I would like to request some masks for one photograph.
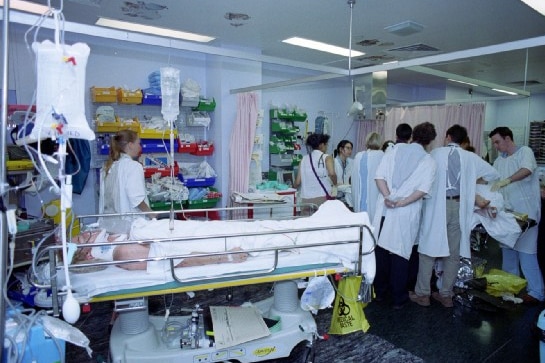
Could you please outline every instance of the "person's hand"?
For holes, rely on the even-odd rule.
[[[495,192],[511,183],[511,179],[509,178],[505,178],[507,179],[503,179],[496,182],[492,185],[491,190],[493,192]]]
[[[384,199],[385,204],[387,208],[395,208],[396,206],[396,202],[386,198],[387,199]]]

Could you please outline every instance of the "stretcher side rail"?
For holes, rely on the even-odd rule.
[[[373,253],[376,245],[372,232],[365,223],[348,223],[341,225],[318,227],[290,228],[253,232],[236,233],[232,232],[219,235],[210,235],[188,236],[169,238],[147,238],[143,240],[135,240],[95,243],[77,244],[76,249],[105,246],[135,244],[143,244],[152,245],[153,243],[194,241],[214,239],[219,246],[223,245],[223,250],[214,252],[183,254],[112,261],[97,261],[67,265],[69,270],[81,269],[88,267],[159,261],[168,261],[169,268],[165,265],[165,272],[171,274],[174,281],[181,285],[193,282],[204,282],[197,286],[191,285],[192,291],[198,290],[202,287],[208,289],[212,286],[223,285],[221,287],[240,286],[244,280],[251,284],[260,281],[273,281],[285,279],[288,275],[293,276],[293,270],[288,272],[283,269],[277,270],[283,251],[310,248],[333,246],[343,244],[358,244],[358,258],[344,260],[353,264],[354,268],[349,268],[340,263],[325,263],[328,274],[338,271],[345,273],[360,273],[362,266],[362,256]],[[183,276],[184,270],[175,267],[175,260],[194,257],[219,256],[232,255],[242,253],[259,253],[268,252],[266,259],[272,261],[265,268],[235,272],[224,274],[216,273],[212,276],[202,276],[198,278],[188,278]],[[350,228],[358,228],[358,236],[344,241],[338,240],[320,243],[290,244],[240,250],[228,250],[228,240],[232,241],[238,237],[248,238],[254,236],[289,234],[293,235],[298,233],[341,230]],[[62,294],[58,288],[54,288],[56,281],[54,277],[63,267],[56,264],[59,253],[63,246],[55,245],[47,247],[50,257],[50,270],[53,298],[53,304],[58,305],[58,293]],[[321,273],[318,267],[312,264],[299,266],[295,273],[308,277],[313,273]],[[97,218],[110,216],[103,214],[79,215],[73,219],[84,220],[88,218]],[[364,245],[364,237],[373,239],[372,247],[367,251],[363,251]],[[236,211],[249,209],[244,207],[215,208],[218,211]],[[162,293],[159,287],[157,292],[147,291],[146,295]],[[233,222],[249,221],[246,219],[234,219]],[[299,219],[291,216],[277,219]],[[190,213],[198,210],[182,210]],[[185,286],[180,286],[175,289],[185,289]],[[119,213],[110,215],[120,217]],[[142,213],[129,213],[131,214],[142,215]],[[164,215],[166,212],[157,212]]]
[[[361,259],[363,255],[366,255],[374,252],[374,247],[369,251],[362,252],[363,248],[363,239],[354,240],[327,242],[322,243],[299,245],[293,245],[270,248],[260,248],[242,251],[232,251],[219,253],[197,254],[193,254],[188,257],[205,257],[210,256],[242,253],[265,252],[274,252],[273,265],[264,269],[232,273],[218,274],[213,276],[194,278],[179,278],[176,274],[175,264],[174,260],[178,257],[169,257],[172,276],[174,280],[180,283],[185,283],[197,281],[203,281],[214,280],[219,278],[234,277],[238,278],[248,276],[257,277],[269,274],[277,270],[279,258],[279,253],[285,250],[302,249],[317,247],[332,246],[337,246],[341,244],[354,244],[358,243],[359,247],[358,260],[353,262],[355,263],[353,273],[360,271],[359,267],[362,264]],[[358,226],[362,228],[368,228],[365,226]]]
[[[252,221],[257,219],[249,218],[240,218],[239,214],[236,219],[232,218],[236,212],[245,212],[240,214],[248,215],[248,211],[263,210],[270,210],[280,206],[285,206],[282,204],[274,204],[270,205],[263,205],[232,207],[204,208],[202,209],[175,209],[167,211],[133,212],[124,213],[122,214],[118,213],[88,214],[75,216],[71,221],[69,231],[73,230],[74,223],[78,223],[83,227],[85,220],[92,220],[93,223],[100,218],[131,216],[135,218],[139,216],[153,218],[151,217],[159,218],[168,214],[171,217],[178,215],[201,213],[209,217],[213,213],[227,214],[228,220],[243,221]],[[272,216],[267,219],[274,220],[281,220],[302,218],[307,217],[313,213],[319,208],[315,203],[300,203],[293,206],[303,213],[308,213],[308,215],[302,214],[295,216],[280,216],[276,217]]]
[[[231,254],[244,253],[273,252],[276,250],[283,250],[325,246],[346,243],[360,243],[360,255],[364,255],[372,253],[374,249],[364,252],[362,244],[363,234],[361,230],[359,240],[324,242],[315,244],[295,245],[289,245],[259,248],[255,248],[239,251],[227,251],[227,240],[243,236],[244,237],[301,233],[309,232],[339,230],[352,228],[369,229],[365,224],[349,224],[332,227],[322,227],[300,228],[276,230],[253,232],[246,232],[242,235],[236,232],[217,235],[207,235],[191,236],[171,238],[157,238],[141,240],[133,240],[93,243],[79,244],[75,247],[78,249],[106,246],[129,245],[135,244],[144,245],[150,245],[154,243],[176,242],[193,241],[215,239],[224,239],[224,251],[211,252],[205,253],[183,254],[168,256],[161,256],[113,261],[106,261],[86,263],[70,264],[67,269],[72,269],[88,267],[114,265],[126,264],[138,262],[154,262],[195,257],[201,257],[218,256]],[[62,245],[52,245],[47,247],[43,250],[56,250],[61,251]],[[61,266],[56,266],[57,270],[61,269]]]

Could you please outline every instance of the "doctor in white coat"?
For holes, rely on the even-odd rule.
[[[471,221],[474,207],[476,183],[477,179],[482,178],[487,181],[498,179],[498,173],[492,166],[480,158],[477,154],[462,149],[459,145],[467,136],[467,130],[459,125],[454,125],[446,131],[446,146],[435,149],[430,153],[437,163],[437,171],[430,198],[424,201],[422,221],[419,236],[419,268],[415,292],[410,295],[411,300],[422,306],[429,306],[431,291],[430,281],[436,258],[443,258],[444,268],[441,288],[439,292],[435,292],[432,296],[444,306],[449,308],[453,306],[452,299],[453,294],[452,289],[458,274],[460,257],[471,258],[470,245]]]
[[[366,150],[358,152],[354,159],[351,178],[351,183],[354,212],[367,211],[371,222],[374,217],[376,206],[376,202],[379,192],[374,179],[377,168],[384,154],[380,149],[382,144],[381,137],[378,133],[372,132],[367,135],[366,140]]]
[[[399,309],[409,300],[407,284],[409,272],[409,260],[419,229],[421,213],[422,199],[430,190],[434,179],[436,166],[435,162],[424,148],[436,137],[435,127],[430,123],[426,122],[415,127],[413,131],[413,142],[409,144],[397,144],[390,150],[386,152],[378,167],[375,178],[380,193],[377,201],[373,224],[375,235],[378,231],[377,247],[375,251],[377,266],[377,272],[374,283],[377,300],[386,299],[387,295],[391,293],[394,309]]]
[[[533,151],[527,146],[517,146],[513,141],[512,131],[506,127],[496,127],[489,135],[496,149],[501,153],[494,162],[494,166],[499,172],[501,179],[492,186],[492,190],[498,190],[503,194],[506,208],[511,209],[516,212],[528,214],[528,217],[540,223],[541,205],[539,178],[536,172],[537,166]],[[545,299],[544,283],[537,260],[538,226],[534,226],[523,233],[512,248],[502,246],[502,270],[520,276],[519,264],[528,283],[527,294],[522,296],[524,304],[535,304]]]

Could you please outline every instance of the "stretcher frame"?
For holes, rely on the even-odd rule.
[[[296,280],[309,277],[341,273],[351,275],[359,275],[362,271],[362,256],[373,254],[376,244],[371,229],[364,221],[360,223],[349,223],[325,227],[293,228],[260,232],[251,232],[240,235],[246,237],[276,234],[297,233],[351,229],[351,235],[356,237],[325,242],[246,249],[239,252],[231,250],[209,253],[174,255],[166,257],[153,257],[115,261],[69,265],[68,269],[149,261],[168,261],[174,282],[141,289],[122,290],[93,296],[88,302],[120,300],[122,304],[131,299],[151,296],[273,282],[280,285],[282,295],[277,295],[276,287],[274,297],[256,303],[264,317],[276,316],[285,323],[280,330],[269,336],[237,345],[226,349],[220,349],[210,343],[199,347],[198,342],[209,341],[203,336],[203,327],[186,337],[186,341],[193,349],[168,349],[163,345],[154,345],[159,339],[159,323],[163,322],[163,318],[148,315],[147,309],[133,311],[132,306],[126,311],[119,311],[110,336],[110,356],[116,362],[147,362],[151,360],[179,362],[195,361],[200,362],[224,361],[222,357],[235,357],[237,362],[245,363],[287,357],[296,345],[302,342],[307,342],[303,359],[305,363],[314,361],[314,342],[318,335],[316,324],[311,312],[303,310],[297,302],[293,309],[283,310],[282,306],[286,300],[284,293],[292,300],[298,301]],[[180,275],[184,268],[175,268],[175,260],[184,258],[227,255],[235,253],[253,253],[272,252],[271,265],[258,270],[223,274],[212,277],[187,279]],[[315,264],[306,264],[293,269],[277,268],[283,250],[302,250],[310,248],[329,246],[333,247],[341,245],[356,245],[349,265],[345,258],[337,263]],[[224,235],[196,236],[146,240],[137,240],[107,243],[80,244],[76,248],[95,247],[102,245],[115,245],[151,243],[164,241],[205,240],[209,238],[234,238],[236,234],[228,233]],[[59,290],[55,280],[61,269],[57,264],[57,257],[63,246],[49,246],[49,252],[53,310],[55,315],[59,315]],[[215,208],[216,213],[231,213],[246,209],[245,207]],[[131,330],[136,326],[146,323],[142,330],[126,332],[123,327],[129,322]],[[192,317],[173,317],[180,324],[190,324]],[[364,250],[364,238],[371,238],[373,242],[368,250]],[[78,217],[79,222],[91,217],[103,217],[104,215],[88,215]],[[280,305],[276,304],[277,296],[282,296]]]
[[[231,251],[196,254],[183,254],[164,257],[153,257],[116,261],[83,263],[68,266],[69,270],[98,266],[127,264],[138,262],[161,261],[169,261],[171,274],[174,282],[144,288],[128,289],[100,294],[80,303],[86,303],[143,297],[175,293],[189,292],[289,280],[300,279],[315,276],[338,274],[359,274],[362,267],[362,256],[373,253],[376,243],[370,228],[363,223],[357,224],[346,224],[333,227],[288,229],[263,232],[257,232],[245,233],[243,237],[277,234],[313,232],[323,230],[339,230],[353,228],[359,228],[358,239],[311,244],[270,247],[239,251]],[[255,252],[273,252],[272,264],[259,271],[254,271],[222,275],[218,275],[212,278],[184,279],[177,270],[183,271],[183,268],[174,268],[176,259],[198,257],[219,256],[240,253],[253,253]],[[281,257],[281,252],[285,250],[303,250],[309,248],[340,245],[338,244],[356,244],[358,251],[358,258],[352,262],[352,267],[348,267],[340,263],[331,263],[311,265],[306,264],[297,268],[278,268],[278,262]],[[49,258],[50,276],[55,277],[60,274],[62,267],[57,260],[63,246],[55,245],[46,247]],[[177,210],[169,213],[201,212],[206,213],[218,213],[230,215],[247,211],[248,207],[228,207],[197,210]],[[79,244],[76,248],[95,247],[104,245],[146,244],[164,241],[174,241],[169,239],[139,240],[105,243]],[[53,313],[56,317],[60,315],[59,298],[64,294],[59,288],[56,278],[51,278]],[[196,236],[176,238],[179,242],[222,238],[233,238],[233,234],[207,236]],[[100,217],[119,216],[115,214],[90,214],[76,217],[74,221],[78,220],[83,231],[85,220],[94,220]],[[369,235],[373,240],[372,249],[364,251],[364,235]],[[261,208],[266,209],[274,208],[274,206],[252,207],[252,209]],[[316,209],[316,205],[311,205],[310,209]],[[165,214],[165,212],[153,212],[157,214]],[[236,219],[240,221],[249,219]],[[141,213],[130,213],[137,215]],[[290,217],[292,219],[301,217]]]

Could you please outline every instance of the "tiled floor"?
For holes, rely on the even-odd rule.
[[[432,299],[431,306],[426,308],[411,302],[401,310],[394,310],[390,306],[373,302],[365,310],[372,327],[368,331],[422,358],[427,362],[499,362],[539,362],[539,342],[536,327],[538,317],[545,305],[527,307],[520,305],[512,306],[512,311],[504,310],[491,312],[464,306],[456,301],[453,309],[446,309]],[[499,268],[501,264],[501,251],[495,241],[489,241],[487,247],[474,254],[487,260],[486,268]]]
[[[364,311],[371,325],[369,333],[393,344],[396,348],[404,350],[430,363],[469,362],[506,363],[513,362],[539,362],[539,343],[536,325],[540,312],[545,309],[545,305],[535,306],[510,305],[510,310],[501,309],[494,312],[465,306],[456,301],[453,309],[444,308],[437,302],[432,300],[431,307],[422,307],[410,302],[400,310],[394,310],[388,303],[371,302]],[[108,324],[111,314],[111,305],[107,303],[98,303],[90,314],[84,314],[76,325],[90,338],[94,351],[93,358],[88,358],[80,347],[69,346],[67,350],[67,362],[100,362],[108,356]],[[315,357],[317,363],[341,362],[329,355],[324,362],[324,350],[333,351],[338,348],[344,355],[342,362],[385,362],[384,356],[371,358],[361,352],[366,343],[361,334],[351,333],[329,342],[320,342],[323,355]],[[501,252],[496,242],[489,241],[486,248],[482,248],[475,256],[486,259],[486,269],[500,268]],[[250,301],[258,297],[255,289],[245,287],[235,292],[235,297],[241,301]],[[226,291],[208,291],[206,298],[208,302],[225,303]],[[150,309],[159,312],[173,297],[157,297],[150,301]],[[316,320],[323,326],[328,326],[329,320],[325,321],[331,311],[319,312]],[[177,304],[190,304],[186,295],[182,294],[174,298]],[[406,361],[407,357],[397,356],[393,350],[389,362]],[[288,363],[290,359],[282,359],[281,363]],[[338,358],[338,353],[331,356]]]

